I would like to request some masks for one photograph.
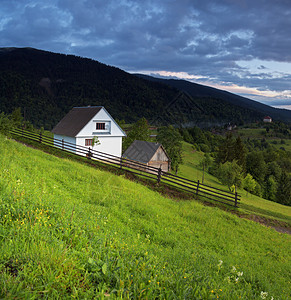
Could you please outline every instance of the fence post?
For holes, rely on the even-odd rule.
[[[200,185],[199,179],[197,183],[196,195],[198,195],[199,189],[199,183]]]
[[[40,131],[39,138],[39,143],[42,143],[42,133]]]
[[[91,149],[89,146],[87,157],[89,159],[91,159],[92,154],[91,153]]]
[[[123,162],[121,157],[120,160],[120,169],[122,169],[122,162]]]
[[[24,124],[22,127],[22,132],[21,136],[23,137],[24,129]]]
[[[161,166],[158,170],[157,181],[158,185],[160,182],[162,173]]]
[[[64,150],[64,139],[62,139],[62,150]]]
[[[239,207],[237,205],[238,200],[238,196],[236,191],[235,194],[235,207]]]

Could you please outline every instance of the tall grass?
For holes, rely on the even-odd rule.
[[[127,180],[122,176],[118,176],[64,159],[60,159],[22,145],[0,136],[0,287],[0,298],[23,298],[32,299],[47,298],[154,299],[218,299],[262,299],[268,293],[265,299],[287,299],[290,295],[290,252],[291,240],[290,236],[237,217],[215,208],[203,206],[196,202],[186,201],[174,201],[166,198],[142,185]]]

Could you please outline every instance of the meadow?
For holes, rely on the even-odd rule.
[[[11,299],[54,299],[83,298],[115,299],[290,299],[291,264],[290,257],[291,237],[251,221],[243,219],[216,207],[208,207],[197,201],[169,199],[137,182],[65,158],[61,159],[23,145],[0,135],[0,298]]]
[[[287,151],[291,151],[291,139],[283,136],[281,138],[277,137],[276,138],[276,133],[271,129],[269,133],[263,128],[238,128],[240,129],[234,131],[234,136],[240,136],[243,140],[250,139],[255,139],[260,140],[264,139],[277,149],[283,148]]]

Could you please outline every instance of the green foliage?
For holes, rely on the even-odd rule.
[[[133,125],[131,129],[127,135],[127,137],[123,138],[123,142],[122,149],[123,147],[123,152],[135,141],[133,140],[149,141],[150,139],[150,134],[149,125],[146,119],[145,118],[141,118],[134,124]]]
[[[221,143],[216,154],[215,161],[217,165],[220,164],[224,164],[224,163],[233,161],[234,157],[234,148],[233,139],[231,134],[227,134],[225,138]]]
[[[232,161],[232,162],[227,161],[226,163],[222,164],[220,164],[216,172],[217,172],[217,176],[223,184],[227,185],[230,190],[233,185],[236,187],[240,187],[242,183],[242,170],[241,166],[238,165],[236,161]]]
[[[9,120],[9,116],[5,115],[2,111],[2,113],[0,113],[0,132],[6,135],[8,134],[10,129],[11,129],[12,125],[13,125],[10,119]]]
[[[266,164],[264,160],[263,154],[260,152],[256,152],[255,151],[248,153],[248,154],[246,158],[246,168],[247,172],[251,174],[254,178],[257,181],[261,184],[264,180],[266,174],[267,168]]]
[[[256,179],[253,179],[252,175],[248,173],[244,179],[243,180],[243,188],[249,192],[254,192],[257,184],[258,183],[254,180]]]
[[[213,162],[212,159],[208,153],[205,153],[203,158],[199,164],[199,166],[203,168],[207,173],[209,169]]]
[[[245,166],[246,154],[246,149],[240,137],[238,137],[234,140],[231,134],[227,134],[225,138],[221,143],[216,154],[215,160],[216,164],[220,164],[220,163],[224,164],[226,162],[231,162],[236,159],[237,164],[241,166],[244,170]]]
[[[271,142],[262,136],[261,127],[267,124],[254,124],[254,128],[240,129],[236,130],[231,133],[227,132],[224,139],[219,135],[215,135],[209,131],[200,129],[196,127],[188,129],[179,129],[185,141],[193,141],[196,150],[208,153],[214,158],[214,163],[207,168],[207,172],[215,176],[220,165],[228,161],[231,162],[235,160],[242,168],[242,176],[245,177],[247,173],[252,176],[256,183],[254,189],[247,188],[245,189],[256,195],[261,196],[273,201],[277,201],[277,191],[280,187],[279,183],[282,172],[291,173],[291,158],[290,151],[277,148],[272,145],[280,145],[276,140]],[[269,130],[268,135],[277,138],[283,134],[286,134],[286,138],[289,137],[290,126],[283,123],[276,123],[269,124]],[[283,141],[287,149],[289,148],[290,138]],[[224,133],[216,127],[215,132]],[[203,164],[199,166],[203,168]]]
[[[179,166],[182,162],[182,137],[179,132],[177,128],[176,130],[173,126],[170,126],[166,127],[162,127],[158,128],[157,141],[162,144],[165,149],[171,160],[171,168],[177,173]]]
[[[287,172],[282,172],[282,174],[278,183],[279,188],[277,189],[276,200],[277,202],[282,204],[291,206],[291,176],[286,173]]]
[[[92,147],[97,146],[101,144],[97,136],[95,136],[94,138],[93,136],[92,143]]]
[[[21,108],[17,108],[11,113],[10,118],[15,127],[21,128],[23,124],[23,117],[21,112]]]
[[[19,144],[0,136],[0,240],[0,298],[9,299],[67,299],[71,298],[84,299],[197,299],[260,299],[262,292],[270,298],[288,299],[290,288],[289,276],[290,272],[290,236],[243,219],[214,207],[208,207],[192,201],[175,201],[167,199],[143,186],[106,172],[91,168],[66,159],[59,159]]]
[[[272,201],[276,201],[276,195],[278,188],[278,184],[274,176],[272,175],[271,175],[266,179],[265,184],[265,189],[264,198],[268,199]],[[291,190],[290,191],[291,193]]]

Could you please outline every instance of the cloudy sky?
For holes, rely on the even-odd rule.
[[[291,0],[116,0],[0,0],[0,47],[31,47],[60,53],[73,54],[94,59],[107,64],[119,67],[127,72],[137,72],[156,76],[180,78],[230,91],[273,106],[291,108]]]

